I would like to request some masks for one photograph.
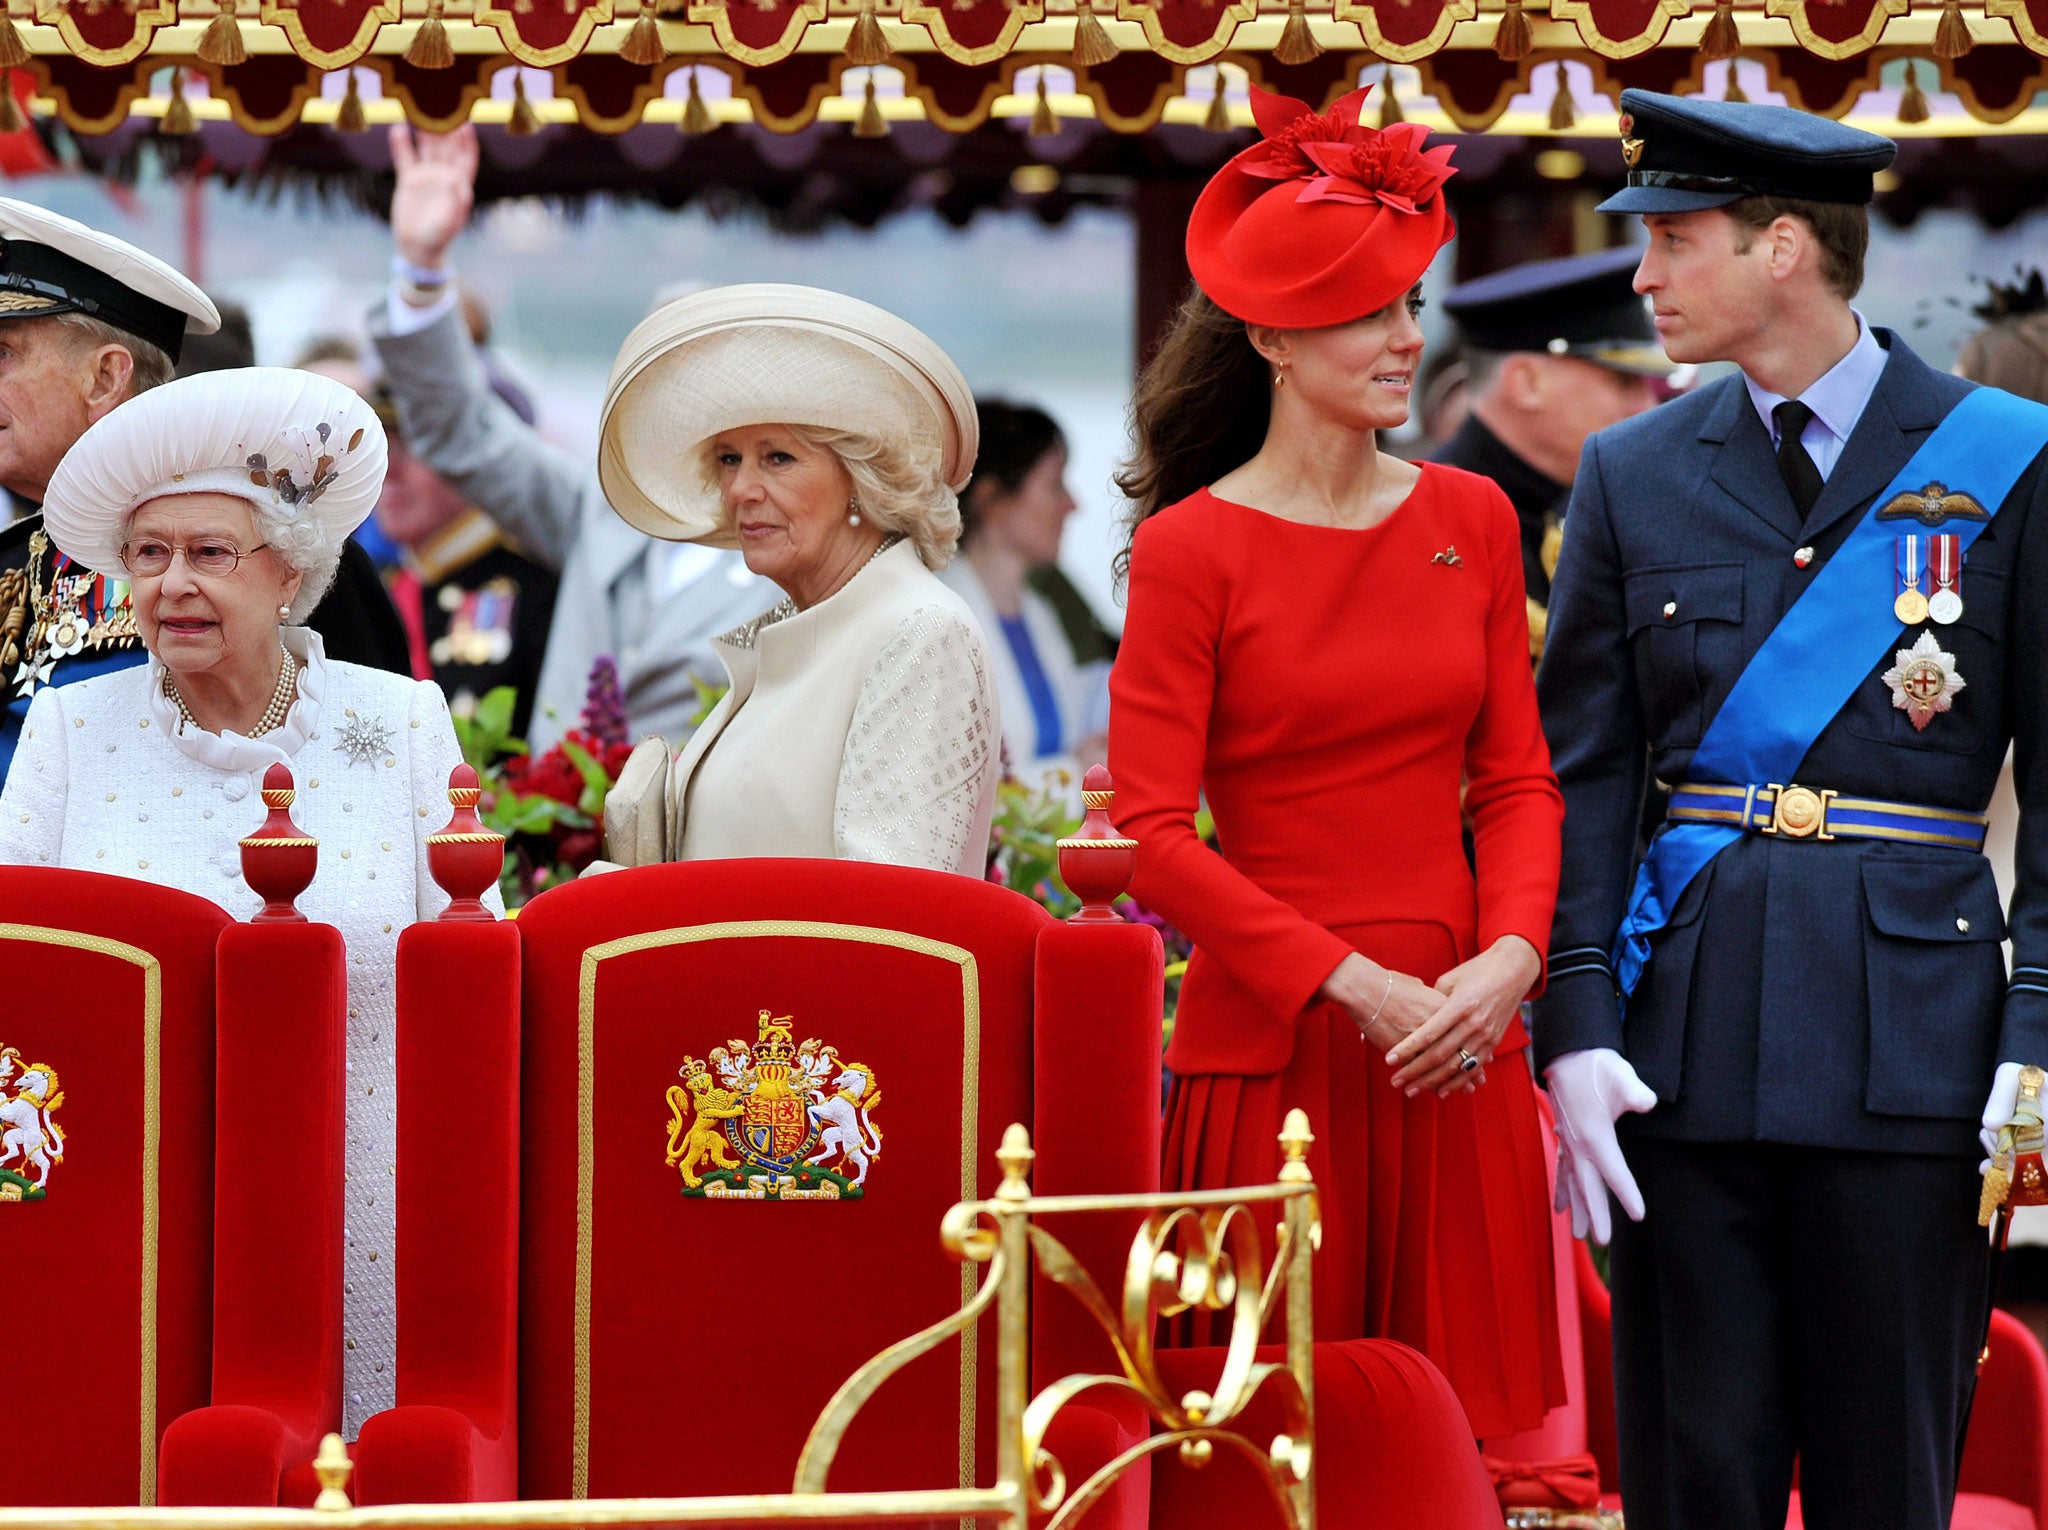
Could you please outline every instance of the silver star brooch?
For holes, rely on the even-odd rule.
[[[336,743],[336,748],[347,756],[351,767],[357,764],[375,765],[379,759],[389,754],[393,730],[376,719],[363,719],[350,710]]]

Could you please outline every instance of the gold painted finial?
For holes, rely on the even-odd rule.
[[[1006,1129],[996,1156],[1005,1176],[997,1195],[1007,1198],[1020,1198],[1029,1194],[1027,1178],[1035,1156],[1028,1130],[1020,1123],[1012,1123]]]
[[[313,1470],[321,1488],[313,1507],[322,1511],[345,1511],[353,1508],[345,1487],[352,1473],[352,1463],[339,1433],[329,1433],[323,1439],[318,1453],[313,1463]]]
[[[2027,1065],[2021,1069],[2019,1077],[2019,1089],[2020,1099],[2038,1100],[2045,1084],[2048,1084],[2048,1074],[2040,1067],[2033,1065]]]
[[[1306,1163],[1307,1152],[1315,1140],[1306,1112],[1297,1107],[1289,1110],[1285,1118],[1279,1140],[1283,1149],[1284,1161],[1278,1177],[1281,1182],[1306,1182],[1312,1178]]]

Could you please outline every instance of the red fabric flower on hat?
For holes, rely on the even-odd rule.
[[[1313,112],[1303,102],[1252,88],[1253,112],[1266,141],[1243,154],[1238,165],[1243,174],[1271,180],[1305,180],[1298,201],[1377,202],[1407,214],[1420,211],[1455,172],[1450,145],[1424,151],[1429,130],[1420,124],[1402,123],[1378,130],[1363,126],[1358,118],[1371,86],[1343,97],[1327,114]]]

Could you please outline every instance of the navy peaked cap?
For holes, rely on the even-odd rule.
[[[1621,132],[1629,184],[1600,205],[1602,211],[1629,213],[1686,212],[1725,205],[1749,196],[1770,196],[1849,205],[1864,205],[1872,197],[1874,174],[1890,165],[1897,148],[1891,140],[1812,114],[1781,106],[1668,95],[1632,88],[1622,92]]]
[[[1578,356],[1617,371],[1658,376],[1668,375],[1674,368],[1661,349],[1644,300],[1632,287],[1640,250],[1625,248],[1568,257],[1527,262],[1461,284],[1443,295],[1443,306],[1456,320],[1464,342],[1478,351],[1533,352]]]

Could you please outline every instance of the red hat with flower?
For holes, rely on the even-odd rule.
[[[1246,322],[1283,328],[1315,328],[1349,322],[1383,309],[1412,287],[1455,231],[1441,188],[1454,172],[1449,145],[1424,151],[1428,128],[1409,122],[1374,130],[1358,120],[1371,86],[1342,97],[1325,113],[1253,86],[1250,104],[1264,140],[1233,157],[1204,188],[1191,216],[1186,249],[1192,274],[1203,291],[1225,311]]]

